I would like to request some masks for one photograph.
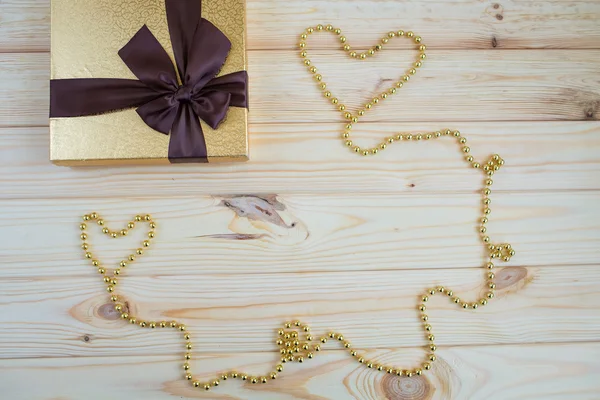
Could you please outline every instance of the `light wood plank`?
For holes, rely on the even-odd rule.
[[[371,270],[344,272],[237,274],[205,274],[199,264],[197,273],[185,276],[159,275],[148,277],[121,277],[118,293],[126,300],[129,311],[138,317],[156,321],[176,319],[184,322],[192,333],[195,352],[231,352],[264,351],[277,356],[276,329],[281,328],[286,320],[298,319],[311,325],[316,338],[330,331],[341,332],[357,349],[425,346],[425,336],[416,306],[425,289],[441,284],[450,288],[464,300],[473,301],[486,293],[483,283],[484,269],[442,269],[427,271],[374,271],[378,265],[370,264]],[[142,330],[121,320],[114,310],[100,277],[90,269],[80,277],[71,277],[61,272],[52,278],[5,279],[0,297],[0,354],[5,358],[181,354],[183,346],[181,335],[171,329]],[[438,346],[595,341],[600,331],[600,292],[596,289],[600,283],[600,272],[597,265],[573,266],[552,267],[511,267],[496,271],[497,298],[477,310],[463,310],[444,295],[432,297],[427,310]],[[328,343],[327,348],[341,348],[337,343]],[[164,274],[170,273],[169,266],[164,266]]]
[[[482,265],[483,247],[478,237],[480,195],[305,195],[289,196],[196,197],[186,198],[129,199],[117,198],[100,202],[77,199],[3,201],[0,205],[0,236],[4,241],[0,250],[1,276],[30,278],[43,276],[85,274],[89,271],[80,248],[78,225],[82,214],[95,210],[105,216],[109,224],[118,230],[137,213],[150,212],[159,224],[157,237],[147,256],[130,270],[137,275],[173,274],[188,276],[197,273],[221,273],[233,276],[240,273],[280,273],[294,271],[341,271],[477,267]],[[494,194],[488,233],[494,243],[510,242],[517,252],[512,265],[567,265],[581,263],[596,263],[600,239],[600,222],[597,211],[600,192]],[[115,265],[141,243],[144,233],[139,229],[123,240],[115,241],[104,237],[96,226],[88,231],[96,255],[108,266]]]
[[[270,0],[247,0],[248,49],[280,49],[289,48],[297,42],[299,33],[307,27],[319,23],[336,23],[358,47],[368,47],[385,32],[398,29],[413,30],[424,37],[430,48],[458,48],[463,49],[484,48],[597,48],[600,41],[600,28],[596,22],[600,17],[600,4],[594,0],[572,2],[565,0],[538,2],[511,0],[499,2],[483,2],[472,0],[445,2],[446,7],[440,7],[440,2],[432,0],[404,1],[400,4],[396,1],[356,0],[295,0],[286,2],[286,6],[282,8],[278,2]],[[5,0],[0,5],[0,13],[3,17],[3,22],[0,26],[0,51],[45,51],[49,49],[50,0]]]
[[[441,121],[580,120],[599,120],[600,88],[596,79],[600,72],[600,50],[491,51],[474,51],[468,52],[441,50],[431,52],[426,64],[414,78],[394,96],[365,115],[364,121],[388,122],[429,121],[436,127]],[[295,51],[254,51],[249,53],[250,92],[251,104],[250,121],[254,123],[297,122],[342,122],[342,116],[322,96]],[[0,126],[46,126],[48,121],[48,54],[0,54]],[[357,108],[397,80],[414,59],[412,52],[404,51],[382,55],[381,61],[349,64],[342,54],[329,51],[316,51],[312,59],[322,71],[331,89],[351,109]]]
[[[287,400],[359,399],[430,400],[470,400],[474,399],[521,400],[596,399],[600,384],[596,378],[600,373],[600,344],[595,343],[530,345],[441,348],[438,352],[438,360],[431,371],[420,377],[396,377],[360,367],[342,351],[327,351],[305,364],[288,366],[278,379],[265,385],[253,385],[229,380],[209,393],[193,388],[181,379],[180,358],[168,356],[52,358],[13,360],[0,360],[3,393],[13,399],[41,400],[60,399],[112,399],[116,400],[185,398]],[[194,364],[199,378],[208,379],[217,371],[239,366],[257,374],[264,373],[272,367],[272,357],[264,353],[220,354],[206,354]],[[414,351],[407,349],[374,350],[369,354],[381,362],[404,363],[414,356]]]
[[[427,193],[456,192],[471,193],[480,188],[480,174],[466,165],[453,139],[446,138],[431,142],[394,144],[376,157],[365,159],[349,152],[340,141],[337,124],[263,124],[251,126],[250,144],[251,162],[226,165],[182,165],[105,168],[69,168],[52,166],[48,160],[48,128],[0,128],[0,198],[60,198],[76,196],[80,198],[107,198],[183,195],[204,195],[216,193],[245,193],[268,192],[281,194],[334,192],[341,193]],[[475,157],[482,160],[498,152],[507,162],[495,177],[494,191],[555,191],[600,189],[600,125],[596,122],[548,122],[478,123],[459,123]],[[396,124],[365,124],[364,131],[355,135],[356,142],[374,145],[376,140],[399,130]],[[400,125],[404,131],[417,132],[439,125],[409,123]]]

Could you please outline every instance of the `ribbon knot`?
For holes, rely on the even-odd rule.
[[[139,80],[99,78],[52,80],[50,84],[50,117],[74,117],[94,115],[135,107],[138,114],[147,125],[157,131],[170,136],[169,145],[169,158],[171,162],[207,161],[207,150],[200,119],[214,129],[223,121],[230,106],[247,108],[247,71],[241,71],[218,77],[218,73],[225,62],[231,47],[229,39],[209,21],[201,17],[201,0],[165,0],[168,26],[175,59],[176,69],[167,53],[145,24],[117,54]]]
[[[191,102],[192,94],[192,89],[190,86],[186,85],[181,85],[174,94],[174,99],[179,102],[182,103],[189,103]]]

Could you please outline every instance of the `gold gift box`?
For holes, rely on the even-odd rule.
[[[137,79],[120,58],[118,52],[145,23],[174,61],[168,27],[164,0],[51,0],[51,79],[88,78],[114,78]],[[94,116],[50,119],[50,161],[59,165],[168,164],[169,137],[147,126],[133,108]],[[246,69],[246,9],[245,0],[202,0],[202,17],[210,21],[225,34],[232,44],[230,52],[219,76]],[[247,120],[248,109],[230,106],[226,117],[215,131],[201,121],[207,147],[209,162],[247,161],[248,156]]]

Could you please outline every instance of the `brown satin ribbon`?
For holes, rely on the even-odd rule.
[[[50,80],[50,117],[75,117],[95,115],[135,107],[138,114],[146,124],[155,130],[170,136],[168,155],[171,162],[207,162],[207,149],[199,118],[215,130],[225,117],[230,106],[247,108],[247,71],[241,71],[222,76],[216,77],[224,63],[231,47],[231,42],[219,29],[201,16],[201,0],[165,0],[168,25],[176,63],[177,71],[167,53],[145,24],[118,53],[123,61],[139,80],[102,78]],[[178,85],[177,72],[183,84]]]

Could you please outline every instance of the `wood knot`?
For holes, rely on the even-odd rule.
[[[505,267],[498,271],[496,274],[494,281],[497,290],[503,289],[514,285],[523,280],[527,277],[527,269],[523,267]]]
[[[97,311],[98,316],[104,319],[109,320],[116,320],[120,319],[120,317],[121,313],[115,310],[115,304],[113,303],[108,303],[100,306]]]
[[[381,386],[386,399],[391,400],[430,400],[434,394],[434,389],[428,379],[423,376],[416,375],[412,377],[390,375],[388,374],[383,377],[381,381]]]
[[[87,343],[91,342],[92,338],[90,335],[85,335],[80,339],[86,343]]]
[[[495,48],[498,46],[497,38],[494,36],[493,35],[491,42],[492,47]]]

